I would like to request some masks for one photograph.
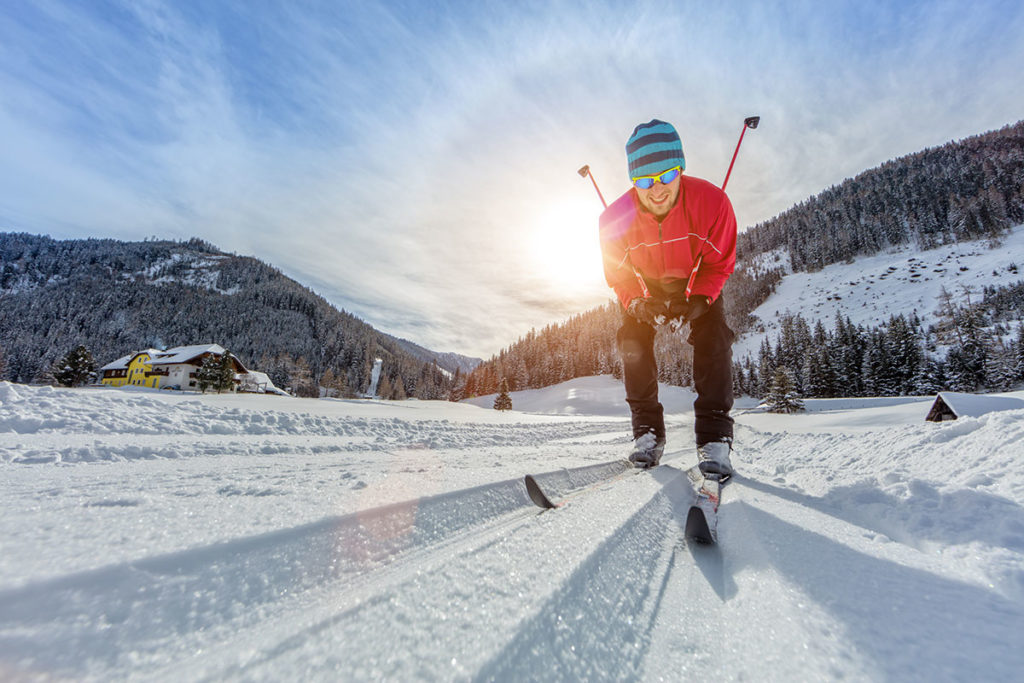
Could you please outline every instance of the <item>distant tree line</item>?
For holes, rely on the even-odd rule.
[[[734,366],[734,389],[739,393],[759,397],[770,396],[777,371],[784,371],[792,380],[795,394],[804,397],[820,397],[927,395],[943,390],[972,392],[985,390],[1005,391],[1024,381],[1024,324],[1018,324],[1015,331],[985,316],[985,303],[957,302],[945,291],[939,321],[925,329],[916,313],[910,315],[896,314],[882,325],[870,327],[852,324],[848,317],[837,316],[830,331],[818,320],[812,328],[799,313],[784,317],[775,344],[765,338],[756,359],[748,357]]]

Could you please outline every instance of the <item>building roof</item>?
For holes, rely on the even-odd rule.
[[[951,392],[940,392],[937,397],[926,419],[930,421],[938,421],[942,414],[951,414],[955,417],[979,417],[988,413],[1007,410],[1019,410],[1024,409],[1024,400],[1018,398]]]
[[[216,355],[221,355],[225,353],[225,349],[217,344],[210,344],[206,345],[199,345],[176,347],[162,351],[158,351],[155,355],[151,355],[151,360],[154,365],[161,365],[184,364],[204,354],[208,353]]]
[[[130,362],[137,354],[130,354],[101,367],[99,371],[127,369]]]
[[[161,350],[152,348],[150,348],[143,351],[138,352],[132,355],[129,359],[133,360],[137,357],[144,354],[148,355],[151,362],[154,357],[162,352]]]

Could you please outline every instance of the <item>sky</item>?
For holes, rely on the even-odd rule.
[[[688,173],[721,184],[746,116],[760,115],[761,125],[746,135],[728,187],[741,231],[884,161],[1024,119],[1024,4],[1015,1],[857,2],[441,2],[107,1],[7,0],[0,4],[0,229],[70,239],[99,236],[125,240],[202,238],[229,252],[258,257],[379,329],[433,349],[487,358],[527,333],[609,301],[612,295],[603,280],[596,225],[602,206],[590,183],[576,172],[587,163],[609,202],[629,188],[624,147],[634,125],[657,117],[675,124],[683,143]]]

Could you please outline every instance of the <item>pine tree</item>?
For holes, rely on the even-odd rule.
[[[1016,340],[1013,345],[1015,357],[1015,380],[1024,382],[1024,321],[1018,325],[1018,335]]]
[[[503,411],[512,409],[512,401],[509,395],[509,389],[507,380],[503,378],[500,384],[500,393],[496,398],[493,406],[495,410]]]
[[[388,375],[383,372],[380,378],[377,389],[377,394],[380,399],[391,400],[394,398],[394,388]]]
[[[987,388],[996,391],[1006,391],[1012,389],[1016,381],[1015,359],[1012,348],[1008,348],[1000,341],[990,349],[986,359],[986,368]]]
[[[775,372],[770,390],[765,400],[766,407],[769,412],[782,413],[792,413],[804,410],[803,401],[796,392],[794,382],[790,371],[784,367],[779,367]]]
[[[319,383],[324,398],[334,398],[339,397],[343,394],[338,388],[339,379],[335,374],[332,367],[328,367],[320,379]]]
[[[449,393],[448,400],[452,402],[461,402],[466,396],[467,381],[465,375],[461,372],[461,368],[457,368],[452,383],[452,387]]]
[[[84,345],[79,345],[52,367],[52,377],[58,383],[64,386],[71,387],[82,385],[95,380],[95,363],[91,354]]]
[[[286,356],[282,355],[278,355],[271,360],[266,357],[263,366],[272,383],[277,387],[284,389],[291,387],[291,360]]]
[[[946,386],[946,382],[943,362],[926,356],[919,369],[918,374],[914,379],[914,388],[913,393],[919,395],[933,395],[943,390]]]
[[[760,382],[758,388],[758,396],[767,397],[771,391],[772,381],[777,365],[770,343],[766,337],[762,341],[759,353],[759,364],[758,373],[760,377]]]
[[[220,357],[210,354],[205,357],[202,363],[195,373],[195,377],[197,385],[201,392],[205,394],[206,390],[216,385],[219,380],[221,369]]]
[[[300,357],[293,362],[290,371],[290,375],[293,391],[297,396],[317,398],[319,393],[318,387],[317,383],[313,381],[313,376],[307,360],[303,357]]]
[[[213,384],[213,388],[219,393],[230,390],[234,387],[234,381],[236,373],[233,357],[229,352],[225,352],[218,360],[216,373]]]
[[[405,401],[408,397],[403,378],[400,376],[395,379],[390,399],[398,401]]]
[[[956,319],[959,343],[951,349],[947,358],[948,371],[954,390],[970,392],[976,391],[987,384],[986,371],[989,341],[980,310],[969,303],[959,310]]]
[[[837,391],[835,373],[832,359],[826,347],[820,347],[807,355],[804,370],[806,395],[810,397],[828,398],[836,396]]]
[[[916,330],[906,319],[902,314],[890,319],[887,331],[887,345],[890,355],[890,367],[894,381],[894,390],[900,395],[907,395],[914,392],[914,378],[917,377],[924,357],[922,344]]]

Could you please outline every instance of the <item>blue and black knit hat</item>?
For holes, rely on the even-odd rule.
[[[647,123],[638,125],[634,130],[626,145],[630,179],[658,174],[678,166],[685,170],[685,159],[680,139],[676,130],[671,124],[655,119]]]

